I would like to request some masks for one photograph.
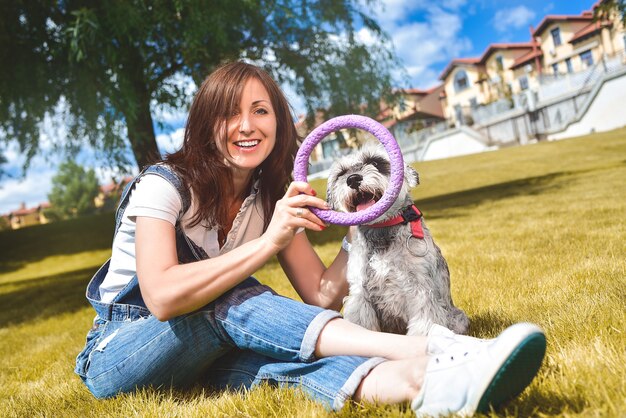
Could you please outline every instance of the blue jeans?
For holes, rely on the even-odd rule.
[[[384,359],[352,356],[340,356],[317,359],[313,353],[320,331],[330,320],[340,317],[340,313],[304,304],[275,294],[269,287],[262,285],[253,278],[249,278],[200,310],[162,323],[141,307],[120,303],[104,304],[107,320],[97,315],[93,327],[88,333],[86,346],[77,358],[76,370],[92,393],[100,399],[144,387],[184,388],[199,383],[206,383],[218,388],[250,388],[265,381],[278,386],[298,386],[313,398],[334,409],[339,409],[354,393],[363,378]]]

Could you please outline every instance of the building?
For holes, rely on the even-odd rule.
[[[94,199],[94,204],[97,209],[102,210],[114,210],[118,203],[120,197],[125,185],[131,181],[133,177],[126,177],[119,181],[112,180],[111,183],[101,186],[98,195]]]
[[[46,202],[35,207],[27,208],[23,202],[18,210],[13,211],[8,214],[8,218],[11,229],[17,229],[33,225],[44,224],[48,223],[49,219],[45,215],[45,210],[49,208],[50,204]]]
[[[381,103],[381,110],[376,119],[387,128],[388,128],[401,147],[407,147],[411,145],[410,133],[430,128],[445,121],[445,117],[441,103],[444,92],[444,85],[442,84],[427,90],[417,89],[400,89],[395,92],[397,96],[397,102],[393,105],[389,105],[385,103]]]
[[[551,90],[547,85],[564,76],[580,74],[579,78],[584,82],[589,72],[599,65],[608,66],[615,61],[624,61],[626,45],[626,33],[620,16],[615,12],[604,18],[594,18],[596,9],[604,0],[595,3],[590,10],[577,15],[546,15],[535,28],[531,28],[531,40],[523,43],[494,43],[489,45],[480,57],[453,59],[439,76],[444,86],[445,96],[443,103],[444,115],[452,126],[471,125],[514,106],[514,97],[528,91]],[[488,111],[480,108],[495,103],[495,107]],[[571,88],[580,88],[580,82],[571,82]],[[565,88],[560,84],[554,89],[557,94]],[[554,96],[537,94],[538,99]]]

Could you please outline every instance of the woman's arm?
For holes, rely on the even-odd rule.
[[[179,265],[177,257],[175,231],[173,224],[160,219],[145,217],[136,217],[136,249],[137,273],[143,298],[149,310],[160,320],[164,321],[185,313],[191,312],[209,303],[254,273],[271,257],[278,252],[278,248],[262,236],[215,258]]]
[[[324,229],[324,224],[307,209],[298,209],[308,206],[325,207],[325,202],[313,196],[314,192],[308,184],[303,182],[293,182],[282,199],[277,202],[271,222],[263,235],[215,258],[179,265],[177,256],[175,230],[174,226],[168,221],[144,216],[137,216],[135,235],[137,274],[143,298],[149,310],[160,320],[167,320],[176,316],[194,311],[212,301],[254,273],[270,258],[288,245],[299,228],[306,228],[319,231]],[[296,216],[303,210],[305,216]]]
[[[305,233],[298,233],[289,245],[278,254],[278,259],[282,267],[293,286],[304,302],[310,304],[339,311],[343,304],[343,299],[348,293],[348,285],[346,277],[348,254],[345,250],[341,249],[332,263],[326,268],[309,241]]]

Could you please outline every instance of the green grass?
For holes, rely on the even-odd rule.
[[[416,164],[422,183],[413,194],[449,264],[455,302],[470,315],[473,335],[493,336],[510,323],[529,320],[545,328],[548,339],[547,357],[539,374],[528,389],[497,416],[620,417],[626,409],[626,129],[574,139],[539,144],[450,159]],[[92,273],[108,257],[113,223],[111,213],[89,218],[0,233],[0,416],[328,416],[328,412],[295,390],[278,390],[266,387],[247,393],[214,393],[202,388],[187,393],[149,390],[104,401],[95,400],[72,372],[74,359],[81,347],[94,314],[84,299],[84,289]],[[336,254],[345,228],[333,227],[324,232],[308,234],[326,263]],[[350,405],[336,416],[413,416],[401,406]],[[270,261],[256,276],[288,296],[296,297],[283,276],[275,260]],[[322,195],[326,182],[316,180],[313,184]]]

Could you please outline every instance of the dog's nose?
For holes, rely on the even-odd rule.
[[[359,174],[353,174],[349,176],[348,177],[346,181],[348,186],[353,189],[358,189],[363,179],[363,177]]]

